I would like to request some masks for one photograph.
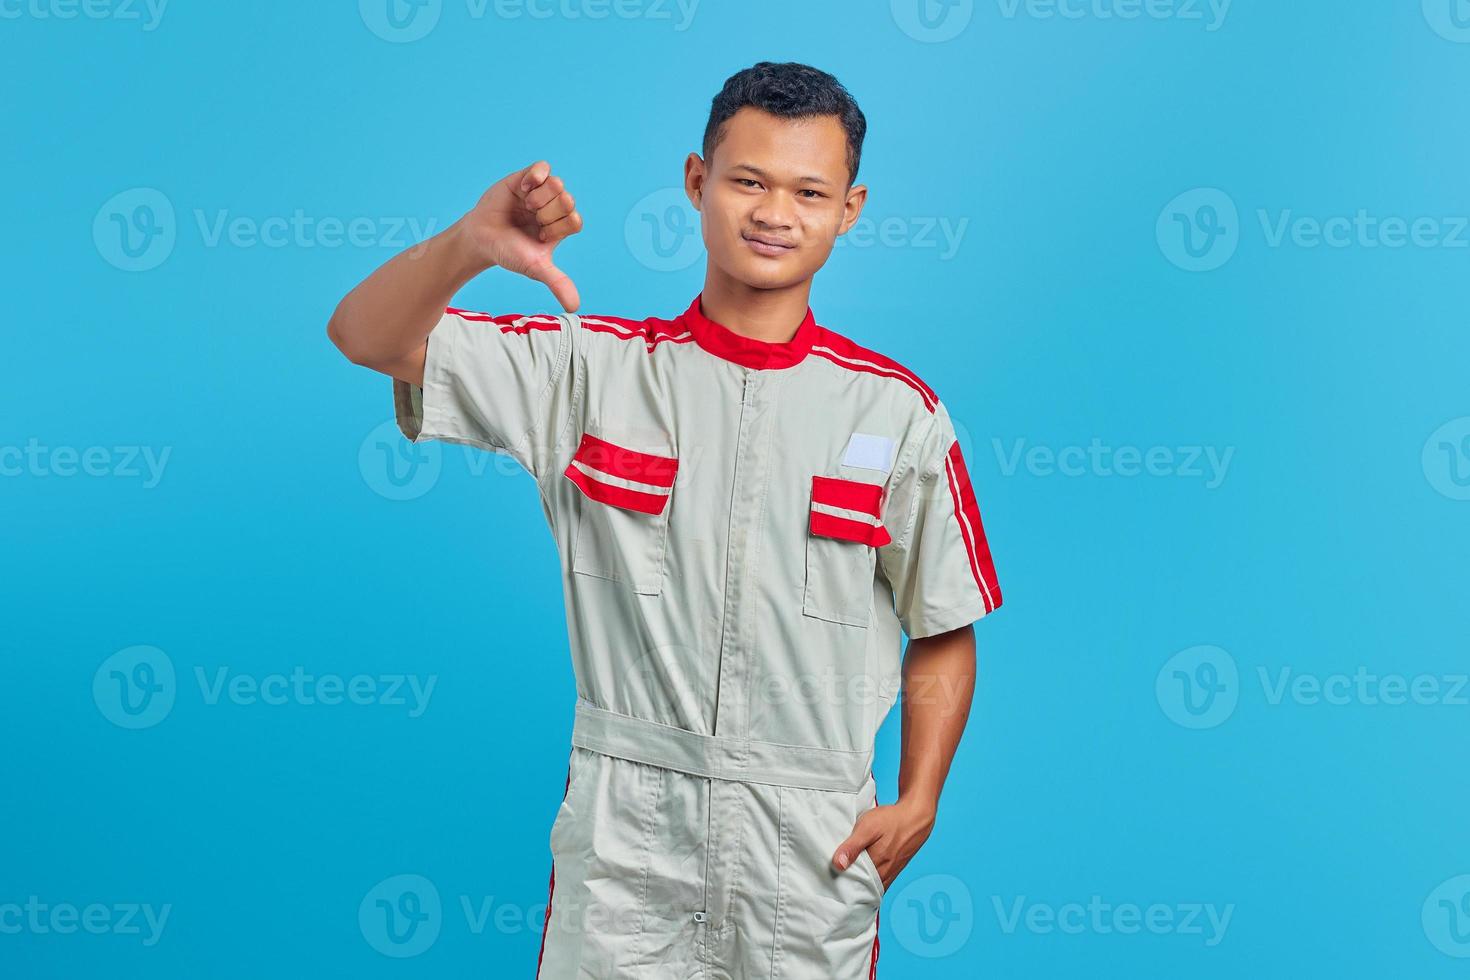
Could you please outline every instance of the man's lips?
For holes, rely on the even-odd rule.
[[[771,256],[783,255],[794,249],[795,245],[770,236],[742,236],[748,245],[759,254]]]

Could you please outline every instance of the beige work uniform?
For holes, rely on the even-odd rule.
[[[912,371],[817,324],[810,310],[789,343],[747,339],[705,316],[698,297],[674,319],[557,314],[493,315],[450,308],[429,336],[424,387],[393,384],[399,426],[412,440],[440,439],[509,454],[533,475],[560,554],[577,697],[565,796],[551,830],[552,884],[538,974],[544,980],[647,978],[858,980],[875,976],[883,882],[865,851],[845,873],[831,868],[831,855],[876,797],[870,764],[876,732],[900,690],[901,628],[913,639],[968,625],[1002,603],[972,488],[947,409]]]

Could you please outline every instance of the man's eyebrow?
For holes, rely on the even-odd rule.
[[[765,180],[771,180],[771,175],[752,164],[744,163],[738,163],[733,165],[732,169],[748,171]],[[821,185],[829,185],[831,181],[819,176],[805,176],[798,179],[798,183],[813,183]]]

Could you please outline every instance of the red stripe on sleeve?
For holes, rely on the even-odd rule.
[[[1001,596],[988,543],[984,533],[979,510],[958,441],[951,443],[947,458],[950,480],[950,486],[956,513],[965,542],[972,570],[989,612],[1001,605]]]

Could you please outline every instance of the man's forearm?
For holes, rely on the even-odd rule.
[[[972,625],[910,642],[903,664],[902,743],[899,779],[899,802],[933,814],[968,717],[976,679],[975,639]]]
[[[459,289],[492,264],[471,242],[460,221],[437,235],[396,255],[372,273],[341,300],[329,322],[328,333],[333,343],[353,362],[379,370],[388,370],[409,362],[424,346],[428,336]]]

